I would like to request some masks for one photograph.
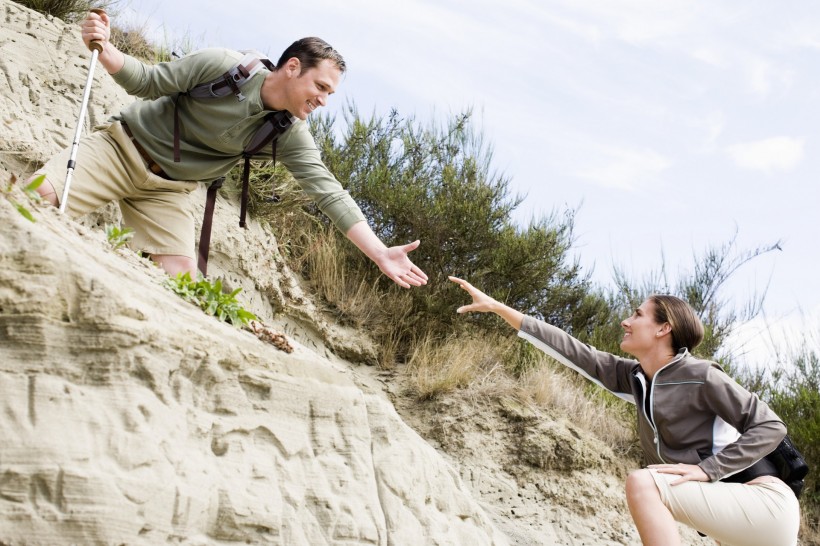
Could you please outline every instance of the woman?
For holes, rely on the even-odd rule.
[[[459,308],[456,312],[491,312],[500,316],[526,339],[544,352],[612,392],[636,404],[640,443],[649,467],[629,473],[626,484],[627,503],[644,545],[672,546],[681,544],[676,521],[682,522],[725,545],[762,546],[796,545],[799,526],[799,503],[790,488],[778,478],[775,467],[764,457],[776,448],[787,432],[783,423],[763,401],[737,384],[715,363],[698,359],[690,353],[703,339],[703,326],[688,303],[673,296],[655,295],[643,302],[621,325],[625,333],[620,348],[634,356],[635,360],[596,350],[555,327],[521,313],[488,296],[460,278],[449,278],[472,296],[472,303]]]

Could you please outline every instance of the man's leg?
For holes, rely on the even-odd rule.
[[[72,217],[82,216],[112,201],[116,201],[129,194],[133,190],[132,177],[122,161],[122,155],[112,134],[110,126],[96,130],[83,138],[82,144],[78,149],[66,213]],[[29,182],[44,174],[45,180],[36,190],[43,200],[55,206],[59,206],[64,186],[71,149],[66,148],[56,154],[31,176]]]
[[[175,276],[179,273],[189,273],[192,279],[196,279],[196,272],[193,207],[190,193],[198,187],[197,182],[173,181],[157,176],[149,170],[120,123],[111,125],[111,136],[121,150],[121,159],[134,183],[132,191],[119,202],[123,226],[134,230],[134,235],[128,246],[136,251],[148,256],[171,276]]]
[[[103,129],[96,131],[85,137],[79,149],[67,210],[70,216],[79,216],[92,211],[111,201],[119,201],[123,219],[122,225],[135,231],[129,246],[136,251],[147,254],[171,275],[188,272],[192,279],[196,279],[196,263],[194,257],[194,223],[189,193],[198,186],[195,182],[171,181],[156,176],[147,169],[144,161],[119,123],[115,122]],[[57,206],[61,197],[70,151],[69,147],[55,156],[33,175],[31,179],[43,174],[47,177],[37,191],[46,201]]]
[[[657,486],[648,469],[631,472],[626,480],[626,493],[629,509],[644,545],[653,546],[680,546],[680,538],[676,522],[668,508],[663,503]]]
[[[195,280],[197,277],[197,269],[195,259],[186,256],[176,255],[151,255],[150,259],[162,267],[170,276],[174,277],[178,274],[183,274],[187,272],[190,276],[190,278]]]
[[[59,201],[57,196],[56,191],[50,181],[46,178],[42,183],[36,190],[42,199],[47,202],[54,206],[59,206]],[[27,181],[27,185],[35,178],[34,176]]]

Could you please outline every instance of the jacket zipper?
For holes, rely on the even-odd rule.
[[[649,396],[649,413],[646,417],[653,431],[653,439],[658,457],[663,463],[667,463],[661,454],[660,440],[657,428],[654,421],[654,393],[655,387],[658,377],[662,371],[683,358],[686,354],[686,352],[679,354],[675,358],[662,368],[656,372],[651,383],[650,391],[647,394],[644,379],[642,379],[644,395],[644,408],[646,408],[646,396]]]

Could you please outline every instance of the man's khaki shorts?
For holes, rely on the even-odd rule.
[[[662,502],[670,511],[676,521],[683,523],[709,536],[723,546],[796,546],[800,522],[799,502],[789,487],[780,481],[750,485],[735,483],[689,481],[673,486],[669,483],[678,480],[678,475],[662,474],[649,469],[660,492]]]
[[[82,140],[78,149],[68,197],[67,213],[74,217],[84,215],[112,201],[119,201],[124,226],[134,229],[134,236],[130,243],[132,250],[154,255],[179,255],[195,259],[194,223],[190,193],[198,187],[196,182],[167,180],[154,174],[148,170],[144,161],[118,122],[98,128]],[[61,199],[71,150],[70,146],[50,159],[35,175],[44,174],[57,192],[57,199]]]

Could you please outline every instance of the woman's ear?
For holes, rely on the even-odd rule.
[[[660,338],[671,333],[671,324],[667,322],[666,322],[661,325],[660,326],[656,334],[656,337]]]

